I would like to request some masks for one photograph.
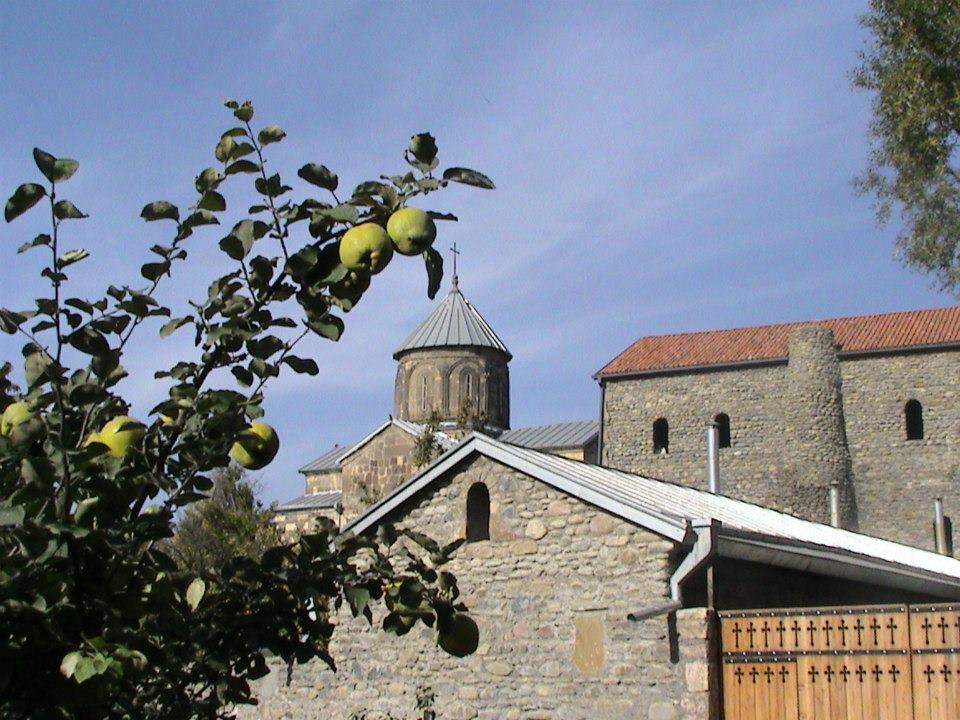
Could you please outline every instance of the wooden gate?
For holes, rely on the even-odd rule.
[[[786,609],[720,613],[725,720],[959,720],[960,712],[960,606],[947,605],[889,606]]]

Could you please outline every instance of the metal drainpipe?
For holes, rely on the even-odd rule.
[[[693,521],[690,526],[696,536],[693,546],[690,551],[671,576],[670,581],[670,595],[672,600],[682,603],[682,583],[691,575],[712,559],[716,553],[716,536],[720,525],[719,521],[702,519]]]
[[[831,526],[838,528],[840,527],[840,511],[839,488],[839,484],[834,480],[829,487],[829,499],[830,521]]]
[[[597,466],[603,466],[604,425],[605,391],[605,384],[603,380],[599,380],[600,390],[600,402],[599,425],[598,437],[597,462]]]
[[[720,476],[719,453],[719,423],[712,420],[705,423],[705,431],[707,450],[707,483],[709,491],[714,494],[719,493]]]
[[[942,497],[936,497],[934,504],[934,520],[935,542],[936,552],[944,555],[948,554],[947,549],[946,524],[945,520],[943,502]]]

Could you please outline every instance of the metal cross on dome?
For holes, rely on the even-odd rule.
[[[458,288],[457,261],[458,255],[462,253],[456,248],[458,247],[455,241],[450,249],[453,255],[453,268],[452,285],[454,289]]]

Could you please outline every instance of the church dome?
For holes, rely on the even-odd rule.
[[[504,353],[509,361],[512,356],[507,348],[488,323],[459,290],[457,277],[454,276],[450,291],[446,297],[434,310],[406,339],[394,353],[394,359],[398,359],[407,351],[431,348],[463,347],[488,348]]]
[[[412,332],[395,352],[394,357],[398,362],[394,394],[394,416],[403,420],[424,423],[437,416],[444,425],[462,426],[466,422],[475,427],[485,427],[497,432],[509,428],[509,362],[512,357],[506,346],[483,317],[461,293],[455,273],[449,293],[423,322]]]

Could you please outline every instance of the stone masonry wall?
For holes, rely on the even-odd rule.
[[[944,496],[947,514],[960,520],[960,350],[905,353],[840,359],[843,412],[859,531],[933,550],[932,524],[933,497]],[[609,380],[605,382],[603,464],[706,489],[704,423],[720,412],[729,414],[732,445],[720,450],[721,491],[731,496],[795,512],[780,467],[791,442],[786,433],[785,407],[793,401],[785,364]],[[903,405],[911,398],[922,402],[925,438],[907,442]],[[670,448],[665,456],[652,452],[652,425],[658,417],[666,417],[670,426]]]
[[[338,525],[340,521],[339,515],[332,509],[316,509],[281,512],[274,513],[270,520],[280,528],[283,542],[294,542],[301,534],[308,534],[315,531],[320,517],[328,518]]]
[[[466,493],[475,481],[487,484],[491,502],[490,540],[463,545],[450,568],[458,578],[463,597],[481,630],[480,646],[473,656],[457,660],[436,648],[431,630],[420,626],[402,639],[383,634],[343,614],[331,649],[340,670],[335,674],[318,663],[295,669],[290,687],[269,679],[264,684],[257,718],[345,719],[362,710],[411,718],[418,685],[434,690],[439,719],[526,720],[708,720],[710,710],[709,625],[703,610],[682,611],[678,617],[679,639],[672,652],[665,615],[638,622],[627,621],[626,614],[665,602],[674,545],[663,539],[485,458],[479,458],[398,511],[395,522],[428,532],[441,543],[464,537]]]
[[[373,502],[381,498],[400,483],[413,475],[417,469],[411,460],[416,441],[415,437],[391,424],[365,445],[341,462],[343,521],[347,522]]]

